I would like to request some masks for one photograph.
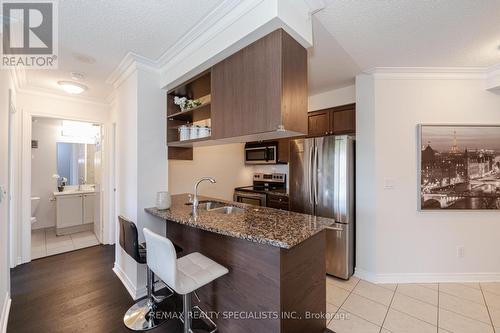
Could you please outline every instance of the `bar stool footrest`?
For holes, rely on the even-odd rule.
[[[194,306],[192,309],[191,332],[196,333],[215,333],[217,330],[217,326],[207,315],[199,306]],[[184,324],[184,319],[182,313],[180,319]]]

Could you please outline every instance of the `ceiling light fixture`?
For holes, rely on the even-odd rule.
[[[79,94],[83,92],[89,88],[85,85],[77,82],[67,81],[58,81],[58,85],[66,92],[70,94]]]

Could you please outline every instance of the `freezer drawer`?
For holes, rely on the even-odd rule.
[[[327,229],[326,234],[327,239],[326,244],[327,247],[326,252],[326,268],[327,274],[335,276],[344,279],[348,279],[354,272],[354,261],[353,224],[336,223]]]

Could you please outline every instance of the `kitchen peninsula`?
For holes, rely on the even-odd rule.
[[[218,326],[220,332],[261,332],[278,333],[304,332],[317,333],[324,332],[326,327],[326,319],[320,316],[326,312],[325,228],[335,222],[331,219],[203,197],[196,218],[192,215],[192,209],[187,194],[173,195],[171,208],[166,211],[148,207],[147,212],[166,221],[167,225],[167,237],[184,249],[184,254],[200,252],[229,269],[229,274],[202,288],[198,292],[204,309],[218,313],[218,318],[212,318]],[[309,314],[318,315],[311,318]]]

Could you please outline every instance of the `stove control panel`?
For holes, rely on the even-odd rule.
[[[254,182],[263,182],[282,183],[286,183],[286,174],[280,173],[255,173],[253,177]]]

